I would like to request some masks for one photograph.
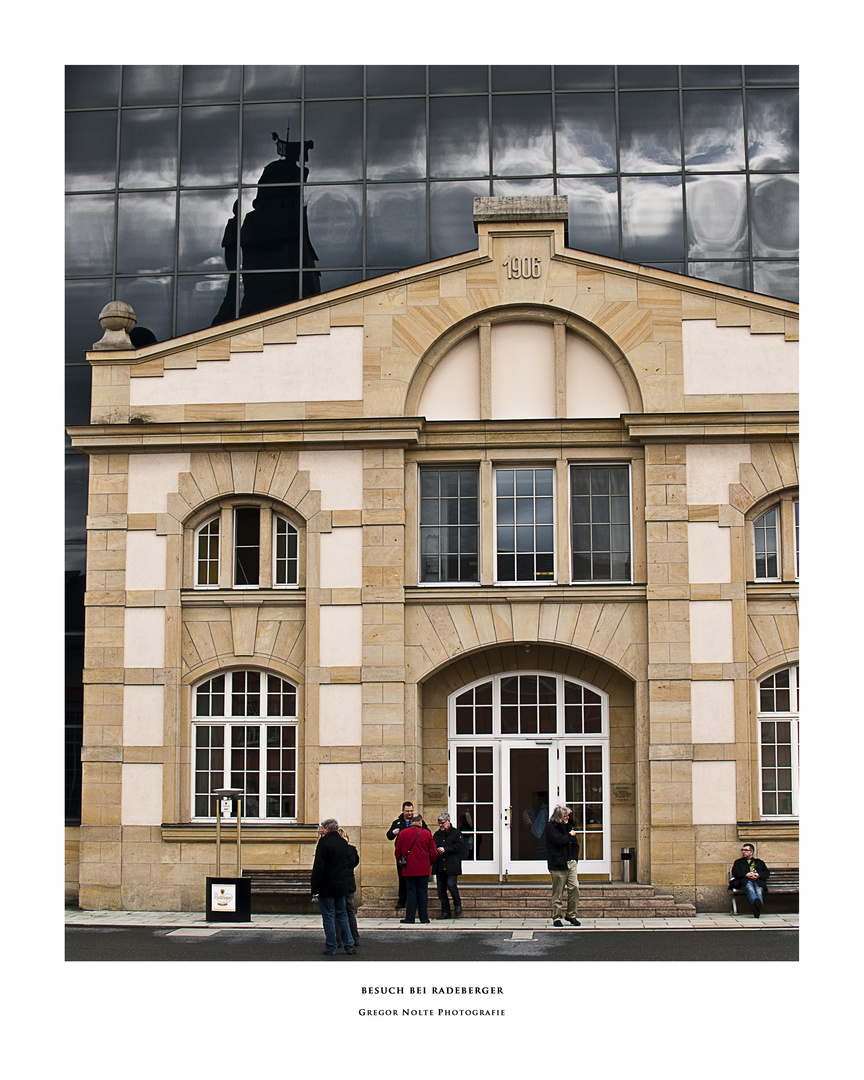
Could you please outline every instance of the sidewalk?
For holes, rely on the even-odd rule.
[[[207,922],[203,912],[89,911],[66,908],[64,924],[74,926],[137,926],[179,929],[201,932],[225,930],[321,930],[320,915],[280,914],[253,914],[251,922]],[[799,930],[799,913],[765,914],[758,920],[748,914],[703,913],[694,917],[581,919],[581,931],[722,930]],[[433,933],[437,931],[493,931],[508,932],[520,937],[540,931],[560,932],[549,919],[487,918],[465,917],[440,921],[433,918],[429,924],[402,925],[397,918],[365,918],[358,916],[358,928],[364,932],[386,931],[406,933]],[[575,928],[564,926],[569,932]]]

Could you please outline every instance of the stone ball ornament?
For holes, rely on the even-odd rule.
[[[128,304],[122,301],[114,300],[105,305],[99,315],[99,322],[104,332],[102,338],[91,347],[94,351],[117,350],[126,350],[134,348],[130,338],[129,333],[137,323],[137,317],[133,308]]]

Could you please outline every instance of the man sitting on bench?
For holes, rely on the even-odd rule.
[[[754,917],[758,919],[762,911],[764,893],[768,891],[767,884],[770,872],[763,861],[755,857],[755,851],[752,844],[745,844],[742,848],[742,856],[733,863],[729,888],[745,892],[752,905]]]

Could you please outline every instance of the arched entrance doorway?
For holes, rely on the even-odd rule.
[[[448,779],[451,813],[464,835],[463,873],[503,877],[543,874],[547,871],[544,832],[552,806],[566,802],[579,835],[581,873],[607,875],[611,871],[610,722],[609,695],[597,686],[560,672],[530,670],[504,672],[479,679],[448,695]]]

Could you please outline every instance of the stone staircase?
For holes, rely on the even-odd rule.
[[[651,885],[611,882],[599,883],[580,883],[579,916],[587,919],[602,918],[659,918],[692,917],[696,914],[695,906],[677,903],[672,895],[659,892]],[[550,884],[511,882],[472,884],[460,882],[459,889],[462,900],[463,917],[488,918],[550,918]],[[363,918],[400,918],[404,912],[395,910],[396,897],[395,893],[385,898],[364,897],[356,913]],[[429,917],[434,918],[440,910],[433,881],[429,883]]]

